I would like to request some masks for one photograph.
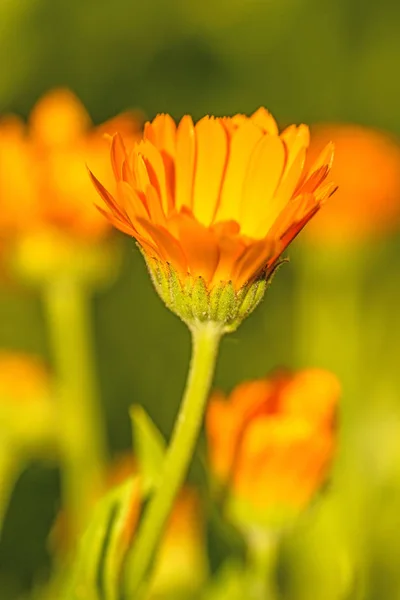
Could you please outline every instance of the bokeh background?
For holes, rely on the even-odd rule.
[[[175,0],[116,0],[112,2],[93,0],[4,0],[0,4],[0,113],[14,112],[26,117],[40,96],[53,87],[70,87],[84,103],[96,124],[128,108],[140,108],[149,119],[159,112],[183,115],[249,113],[264,104],[283,126],[289,123],[352,122],[400,134],[399,74],[400,70],[400,4],[392,0],[361,2],[354,0],[209,0],[186,2]],[[342,241],[339,225],[336,241],[313,243],[299,239],[290,249],[291,262],[280,270],[259,310],[234,333],[224,339],[216,375],[216,386],[228,390],[243,380],[262,376],[275,367],[323,366],[332,369],[342,381],[343,395],[339,420],[339,451],[330,487],[285,538],[281,551],[279,571],[283,598],[307,600],[353,598],[379,600],[400,598],[400,383],[399,364],[400,238],[394,232]],[[142,403],[166,435],[170,432],[184,385],[190,352],[189,335],[184,325],[164,307],[153,290],[142,259],[132,240],[120,237],[124,248],[122,267],[116,266],[115,283],[93,297],[93,318],[100,385],[110,443],[115,454],[130,447],[128,408],[134,401]],[[0,549],[0,597],[5,600],[17,598],[50,568],[46,537],[59,505],[59,475],[57,469],[34,464],[20,478],[11,504]],[[42,303],[35,290],[2,281],[0,292],[0,347],[40,354],[52,362]]]

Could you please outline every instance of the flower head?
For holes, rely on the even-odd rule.
[[[327,124],[316,126],[312,131],[312,142],[310,148],[310,159],[317,156],[328,140],[333,140],[335,147],[335,159],[332,169],[332,175],[339,188],[334,200],[316,218],[307,230],[306,239],[320,243],[346,243],[380,235],[398,228],[400,223],[400,145],[394,138],[383,132],[369,128],[351,124]]]
[[[101,210],[112,224],[138,241],[151,268],[156,264],[162,272],[171,267],[184,287],[191,278],[201,278],[208,292],[216,287],[230,282],[235,292],[256,280],[268,276],[283,251],[334,190],[333,183],[325,183],[332,162],[333,148],[329,143],[309,168],[304,169],[310,133],[305,125],[287,127],[280,135],[274,118],[262,107],[249,118],[243,115],[226,118],[204,117],[194,125],[190,116],[184,116],[177,125],[169,115],[160,115],[145,125],[143,140],[128,148],[119,134],[114,136],[111,149],[111,160],[118,190],[114,196],[92,175],[94,183],[105,204]]]
[[[87,180],[85,161],[93,162],[111,184],[111,173],[107,158],[107,147],[102,134],[107,131],[111,134],[128,122],[125,116],[119,123],[117,119],[97,129],[93,128],[88,114],[77,98],[67,90],[55,90],[43,97],[33,109],[27,126],[16,116],[6,116],[0,123],[0,188],[2,209],[0,220],[3,229],[13,229],[20,232],[52,227],[76,237],[98,237],[107,231],[104,221],[93,208],[93,191]],[[132,118],[130,130],[134,130],[136,123]]]
[[[217,480],[228,489],[233,508],[248,511],[252,518],[259,514],[262,520],[273,521],[283,515],[292,514],[305,507],[325,479],[334,449],[334,420],[337,402],[340,391],[337,379],[330,373],[322,370],[310,369],[291,375],[277,375],[272,378],[243,383],[234,389],[227,401],[222,394],[216,393],[211,399],[207,417],[207,428],[212,469]]]
[[[40,257],[35,262],[42,263],[63,256],[68,248],[66,263],[71,261],[71,255],[78,253],[77,246],[84,249],[91,248],[109,232],[109,226],[94,207],[93,203],[96,195],[88,179],[85,163],[89,162],[97,168],[109,185],[113,184],[112,172],[108,157],[109,142],[104,139],[107,133],[109,137],[117,130],[122,130],[131,139],[138,135],[139,123],[135,115],[122,115],[98,127],[94,127],[86,110],[76,97],[68,90],[60,89],[50,92],[40,99],[32,111],[27,125],[17,116],[5,116],[0,122],[0,239],[5,250],[10,247],[9,253],[14,261],[25,263],[38,253]],[[44,261],[42,255],[42,246],[46,247]],[[82,252],[78,260],[82,262]]]

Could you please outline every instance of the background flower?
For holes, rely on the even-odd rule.
[[[304,508],[324,482],[331,464],[335,443],[335,415],[340,389],[338,381],[331,373],[321,370],[305,370],[295,374],[278,374],[271,378],[243,383],[236,387],[227,399],[219,392],[211,398],[207,416],[207,431],[209,443],[211,468],[221,484],[228,487],[228,495],[247,506],[249,522],[260,520],[272,523],[286,513],[292,514]]]

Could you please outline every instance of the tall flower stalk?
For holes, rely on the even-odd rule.
[[[131,566],[132,574],[130,581],[132,593],[144,593],[138,589],[140,585],[146,585],[146,580],[165,525],[177,494],[184,480],[195,448],[202,422],[206,404],[209,394],[217,358],[218,347],[223,332],[220,324],[209,322],[192,327],[192,343],[193,347],[190,368],[185,390],[169,448],[166,455],[161,483],[155,492],[146,511],[142,524],[138,532],[133,551]]]

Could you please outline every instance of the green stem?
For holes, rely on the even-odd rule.
[[[64,276],[50,282],[45,291],[45,301],[47,310],[51,342],[57,377],[60,387],[60,422],[62,437],[64,495],[71,535],[75,536],[84,527],[94,495],[101,485],[104,473],[106,457],[106,446],[103,421],[99,407],[93,363],[93,351],[91,345],[90,313],[87,294],[80,283],[71,278]]]
[[[129,586],[132,597],[140,598],[144,592],[148,582],[149,572],[152,565],[163,530],[177,494],[187,472],[195,447],[201,426],[214,372],[219,344],[222,333],[221,329],[215,322],[205,322],[192,330],[193,347],[191,364],[186,387],[182,403],[165,461],[162,480],[147,509],[133,549],[130,564],[130,577]]]
[[[249,540],[249,549],[247,575],[246,597],[250,600],[278,600],[279,596],[276,578],[276,567],[278,552],[278,537],[262,530],[253,532]]]

